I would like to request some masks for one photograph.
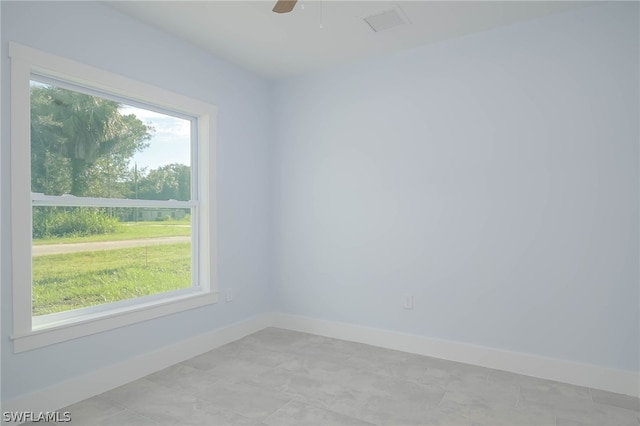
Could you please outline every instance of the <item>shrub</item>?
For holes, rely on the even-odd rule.
[[[113,233],[116,231],[119,221],[117,217],[112,217],[99,209],[83,208],[73,208],[69,209],[52,207],[46,208],[40,207],[33,210],[33,239],[56,237],[85,236],[92,235]]]

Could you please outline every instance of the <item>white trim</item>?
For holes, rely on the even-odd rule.
[[[640,372],[621,370],[509,351],[452,341],[439,340],[421,336],[307,317],[284,314],[273,314],[272,326],[377,346],[402,351],[501,370],[556,381],[618,393],[640,397]]]
[[[83,207],[127,207],[132,208],[139,207],[162,208],[167,209],[184,208],[182,209],[197,207],[198,203],[194,200],[188,201],[166,200],[123,199],[111,198],[78,197],[71,195],[52,196],[40,193],[31,193],[32,206],[60,206]]]
[[[134,107],[149,110],[161,114],[177,118],[188,121],[192,121],[193,116],[160,107],[156,105],[145,103],[131,99],[130,97],[125,97],[119,96],[72,83],[32,72],[30,80],[47,85],[50,85],[69,90],[114,101],[117,103],[123,104],[129,107]]]
[[[134,80],[12,42],[9,42],[9,53],[11,60],[11,150],[12,170],[11,174],[12,242],[13,334],[14,352],[21,352],[79,337],[217,302],[217,284],[215,171],[216,163],[216,120],[217,108],[213,105]],[[166,201],[107,199],[67,196],[48,196],[30,192],[30,80],[32,73],[100,92],[183,114],[192,118],[192,130],[197,131],[197,144],[192,131],[192,201]],[[194,281],[191,292],[187,294],[172,292],[157,298],[142,298],[135,300],[136,305],[127,306],[117,303],[104,305],[107,309],[76,310],[77,316],[69,320],[52,314],[50,323],[42,324],[49,316],[33,320],[31,310],[32,293],[31,253],[32,205],[161,207],[166,208],[192,208],[192,277]]]
[[[137,308],[146,308],[151,307],[157,302],[162,300],[166,302],[175,301],[199,295],[201,293],[199,289],[193,287],[189,287],[169,292],[153,294],[130,299],[126,299],[106,304],[96,305],[78,309],[36,316],[32,317],[32,330],[36,332],[47,329],[61,326],[65,326],[83,322],[89,320],[97,319],[102,316],[110,316],[113,314],[126,313]]]
[[[32,72],[40,75],[72,83],[92,89],[109,93],[148,104],[155,105],[193,117],[193,110],[209,110],[213,108],[215,116],[215,107],[207,103],[151,85],[103,70],[78,62],[51,54],[14,42],[9,42],[9,55],[12,60],[19,59],[25,63],[35,64],[29,68],[29,77]],[[163,102],[160,97],[169,97],[173,100]],[[46,63],[50,65],[44,68],[40,63]],[[180,109],[179,105],[186,106]]]
[[[30,69],[28,63],[14,57],[11,61],[11,172],[11,210],[12,214],[11,223],[12,253],[13,265],[12,269],[13,311],[13,330],[15,334],[23,334],[31,331],[31,309],[16,310],[15,306],[24,306],[32,301],[31,274],[31,268],[16,268],[16,259],[31,259],[31,244],[32,216],[30,187],[25,191],[19,191],[14,187],[13,182],[31,182],[30,171],[30,101],[29,96],[16,96],[15,92],[22,93],[29,93],[29,77]],[[16,166],[26,164],[27,167]]]
[[[614,392],[638,397],[638,373],[511,352],[456,342],[437,340],[420,336],[331,321],[278,313],[267,313],[244,320],[149,353],[54,385],[44,389],[3,402],[3,411],[26,411],[43,412],[57,410],[128,383],[268,327],[276,327],[351,341],[492,368]]]
[[[67,406],[123,385],[236,340],[265,328],[264,324],[269,322],[268,314],[250,318],[160,349],[150,353],[86,374],[32,393],[3,402],[1,410],[18,412],[25,411],[42,412],[58,410]]]
[[[75,322],[55,324],[55,326],[38,329],[24,334],[10,336],[14,343],[14,353],[18,353],[109,330],[131,324],[211,304],[218,301],[218,293],[202,293],[173,300],[162,299],[149,305],[135,305],[128,309],[106,312],[93,315],[86,315],[75,319]]]

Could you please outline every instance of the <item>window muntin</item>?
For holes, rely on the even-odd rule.
[[[9,42],[9,54],[11,61],[11,184],[13,330],[14,352],[20,352],[206,305],[217,302],[215,228],[215,126],[216,108],[209,104],[169,91],[15,43]],[[156,200],[152,199],[57,195],[31,191],[31,151],[30,92],[33,80],[42,85],[54,85],[115,101],[129,106],[188,120],[190,124],[191,197],[187,200]],[[155,210],[155,217],[161,209],[190,211],[191,243],[192,285],[187,288],[55,313],[32,316],[32,233],[33,209],[54,207],[60,209],[125,209],[136,210],[139,219],[145,216],[144,209]]]

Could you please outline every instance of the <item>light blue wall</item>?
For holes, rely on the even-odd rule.
[[[639,350],[638,95],[639,58],[638,3],[614,3],[579,10],[403,52],[330,71],[283,81],[276,86],[275,191],[275,276],[279,308],[286,312],[616,368],[638,371]],[[415,295],[415,310],[407,311],[401,308],[404,293]]]
[[[2,241],[2,397],[6,400],[108,365],[114,364],[271,309],[269,246],[269,223],[271,210],[269,206],[269,162],[271,86],[267,81],[211,56],[196,48],[140,23],[96,2],[2,2],[2,125]],[[233,287],[235,298],[233,302],[206,307],[25,353],[13,354],[8,337],[11,332],[11,279],[9,194],[9,96],[9,77],[8,44],[10,40],[117,73],[212,103],[218,107],[218,278],[220,288]]]
[[[2,183],[2,397],[6,400],[127,359],[274,308],[286,312],[636,371],[639,357],[638,192],[638,4],[618,3],[588,8],[409,51],[315,75],[286,80],[272,87],[270,83],[97,3],[2,2],[2,144],[0,148]],[[218,176],[219,284],[235,288],[235,302],[202,308],[25,353],[14,355],[8,340],[11,328],[9,179],[8,76],[7,41],[13,40],[213,103],[219,107]],[[415,295],[414,311],[400,309],[404,293]]]

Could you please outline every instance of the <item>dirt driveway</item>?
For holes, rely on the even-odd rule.
[[[192,241],[190,236],[174,236],[172,237],[163,237],[129,240],[115,241],[93,242],[82,243],[60,244],[38,245],[32,247],[32,252],[33,256],[38,256],[89,251],[107,250],[116,249],[155,245],[180,243]]]

